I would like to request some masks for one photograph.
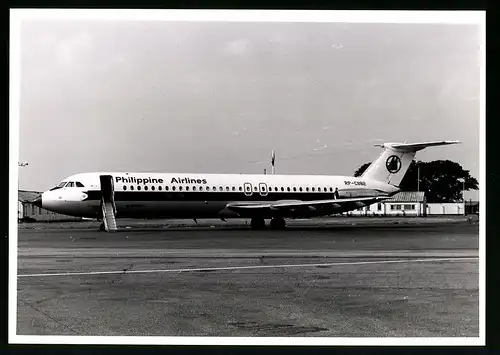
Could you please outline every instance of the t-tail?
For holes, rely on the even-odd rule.
[[[379,158],[372,162],[362,175],[363,178],[376,180],[396,186],[399,186],[417,152],[428,147],[461,143],[458,141],[432,141],[434,142],[412,143],[386,143],[374,145],[383,147],[383,151],[379,157]]]

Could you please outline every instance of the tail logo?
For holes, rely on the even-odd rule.
[[[390,155],[386,161],[386,168],[390,173],[394,174],[398,172],[401,168],[401,161],[399,157],[394,155]]]

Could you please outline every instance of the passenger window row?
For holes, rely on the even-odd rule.
[[[133,185],[129,187],[123,184],[123,189],[125,192],[128,188],[131,191],[137,190],[138,191],[144,190],[144,191],[201,191],[199,192],[208,191],[217,191],[224,192],[236,191],[243,192],[243,187],[241,186],[237,188],[234,186],[231,187],[227,186],[225,187],[219,186],[218,190],[216,186],[212,186],[212,190],[209,186],[204,187],[202,186],[198,187],[194,186],[191,188],[188,186],[182,187],[184,186],[171,186],[173,187],[165,186],[163,190],[162,186],[155,187],[155,186],[147,187],[149,186],[137,186],[135,189]],[[292,192],[334,192],[334,187],[320,187],[314,188],[304,187],[269,187],[267,191],[270,192]],[[258,191],[258,187],[254,187],[254,191]]]

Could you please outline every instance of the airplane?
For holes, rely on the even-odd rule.
[[[270,229],[282,229],[286,227],[285,219],[321,217],[346,212],[386,200],[401,190],[399,186],[417,152],[428,147],[461,143],[458,141],[434,141],[418,143],[386,143],[374,145],[382,148],[382,153],[369,166],[360,177],[315,175],[215,174],[142,173],[124,172],[90,172],[69,176],[56,186],[44,192],[33,201],[34,205],[57,213],[85,218],[96,218],[102,222],[99,229],[111,232],[117,230],[116,218],[172,218],[181,219],[218,218],[224,221],[231,218],[250,218],[252,229],[259,230],[266,227],[265,219],[270,219]]]

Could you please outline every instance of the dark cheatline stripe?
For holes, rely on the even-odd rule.
[[[333,199],[335,195],[331,192],[318,192],[314,193],[300,192],[269,192],[266,196],[262,196],[258,193],[254,193],[250,196],[246,196],[243,192],[193,192],[149,191],[115,191],[114,197],[115,201],[265,201],[288,200],[300,200],[305,201],[325,199]],[[85,193],[89,196],[86,200],[101,200],[101,191],[89,191]],[[355,197],[372,197],[376,191],[367,189],[364,191],[357,191]],[[344,191],[340,191],[340,198],[352,197],[345,194]]]

